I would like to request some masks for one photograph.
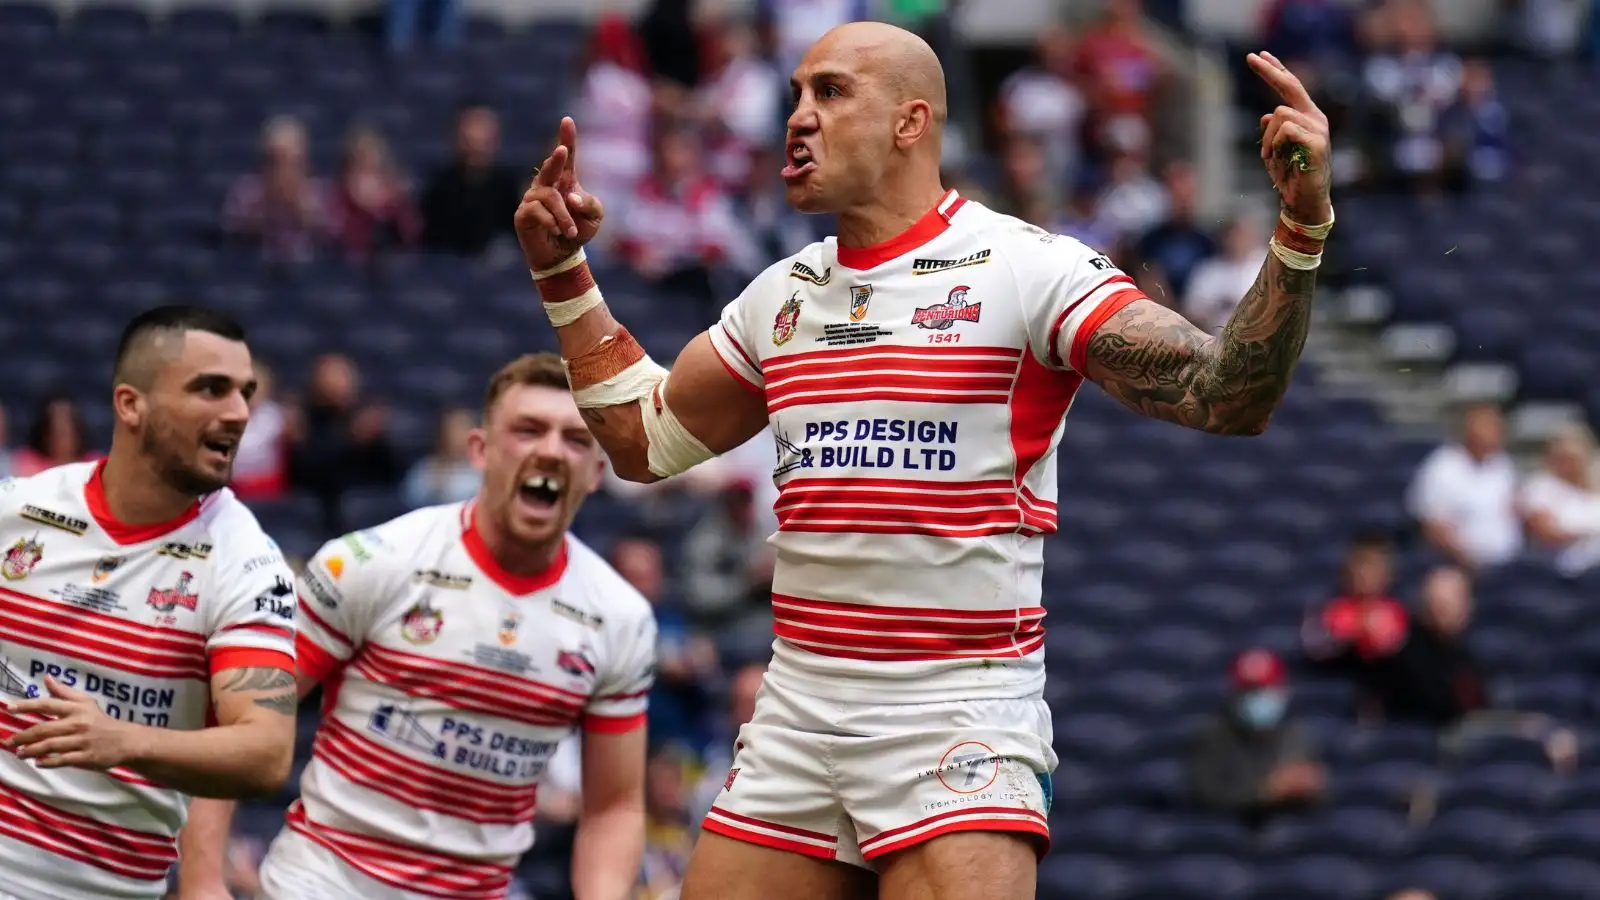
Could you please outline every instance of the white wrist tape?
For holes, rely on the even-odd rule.
[[[668,371],[646,356],[614,377],[591,386],[573,391],[574,400],[581,409],[621,406],[631,402],[639,404],[645,434],[648,442],[647,461],[650,472],[663,478],[683,473],[716,455],[682,425],[666,403]],[[655,400],[658,390],[661,398],[661,409],[657,411]]]
[[[549,319],[554,327],[560,328],[574,323],[586,313],[603,304],[603,297],[597,285],[577,297],[556,303],[545,301],[543,305]]]
[[[1310,271],[1319,268],[1322,257],[1322,253],[1312,254],[1306,254],[1287,247],[1274,238],[1269,243],[1269,250],[1288,268],[1301,271]]]
[[[530,270],[533,278],[536,281],[564,273],[587,261],[585,250],[581,246],[574,254],[546,269],[538,270]]]
[[[1280,218],[1283,223],[1292,230],[1315,240],[1325,240],[1332,229],[1336,220],[1330,207],[1330,218],[1326,223],[1315,225],[1304,225],[1289,218],[1286,211],[1280,212]]]

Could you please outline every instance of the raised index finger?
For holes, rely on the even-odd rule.
[[[1303,112],[1315,112],[1316,107],[1301,81],[1291,72],[1274,58],[1264,54],[1252,53],[1247,57],[1248,64],[1261,78],[1274,88],[1287,105]]]
[[[571,116],[562,118],[560,125],[558,142],[560,147],[566,147],[566,166],[576,175],[577,130],[575,121]]]

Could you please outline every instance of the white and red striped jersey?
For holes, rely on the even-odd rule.
[[[111,717],[144,725],[191,730],[206,727],[211,710],[209,680],[215,672],[244,665],[293,670],[295,599],[291,570],[251,513],[226,490],[210,494],[176,520],[155,525],[128,525],[111,516],[101,481],[102,464],[68,464],[0,487],[0,702],[42,696],[46,675],[93,696]],[[120,766],[104,773],[77,769],[42,770],[10,752],[0,753],[0,892],[25,900],[92,900],[162,897],[168,870],[177,857],[175,836],[186,820],[188,798]],[[0,703],[0,737],[8,737],[45,719],[12,714]]]
[[[774,594],[776,650],[770,673],[840,699],[951,699],[1026,696],[1043,687],[1042,535],[1056,530],[1056,450],[1069,406],[1080,387],[1087,341],[1106,319],[1143,293],[1107,259],[1074,239],[1048,233],[950,193],[908,231],[884,244],[862,249],[840,247],[830,238],[768,268],[727,308],[709,336],[729,372],[765,398],[778,448]]]
[[[538,784],[555,749],[575,728],[612,733],[643,727],[654,668],[656,627],[651,605],[591,549],[569,536],[555,566],[534,577],[509,573],[495,561],[473,525],[474,502],[421,509],[378,527],[330,542],[309,563],[301,579],[301,672],[324,678],[324,717],[287,826],[363,874],[395,888],[395,897],[498,898],[505,894],[514,864],[532,844]]]

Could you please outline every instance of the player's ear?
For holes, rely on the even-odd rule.
[[[896,134],[896,144],[901,149],[906,149],[924,137],[933,125],[932,107],[926,100],[910,100],[901,105],[901,113],[897,121]]]
[[[130,428],[138,428],[147,412],[147,405],[143,392],[125,382],[115,384],[113,392],[113,412],[119,423]]]
[[[486,464],[487,433],[481,426],[470,429],[467,435],[467,452],[470,464],[480,473],[484,471]]]
[[[597,454],[594,478],[588,490],[588,494],[592,494],[599,490],[602,486],[604,481],[607,464],[607,460],[603,450]]]

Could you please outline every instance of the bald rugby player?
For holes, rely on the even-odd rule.
[[[1055,450],[1071,398],[1086,378],[1140,414],[1223,435],[1261,434],[1285,392],[1306,337],[1319,254],[1331,226],[1328,124],[1298,79],[1270,54],[1251,54],[1249,66],[1281,95],[1282,105],[1264,117],[1263,160],[1283,202],[1269,257],[1223,332],[1212,337],[1149,298],[1097,251],[963,199],[940,185],[939,165],[946,104],[942,68],[930,48],[908,32],[878,23],[853,23],[827,33],[795,70],[784,181],[789,202],[800,211],[838,214],[838,234],[768,268],[678,358],[669,374],[605,308],[581,250],[602,224],[602,204],[579,184],[576,125],[568,118],[515,216],[520,242],[560,341],[575,399],[620,474],[640,482],[667,478],[739,445],[770,424],[779,445],[773,659],[752,721],[741,729],[731,770],[706,821],[682,890],[684,900],[808,900],[878,896],[887,900],[1010,900],[1035,896],[1036,862],[1048,844],[1052,729],[1043,696],[1042,536],[1056,529]]]

